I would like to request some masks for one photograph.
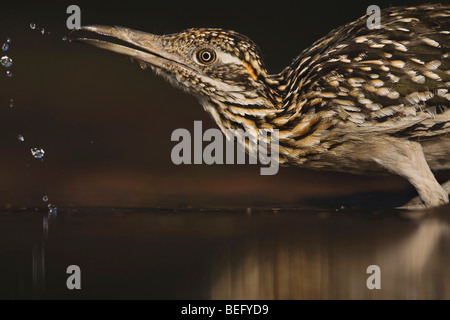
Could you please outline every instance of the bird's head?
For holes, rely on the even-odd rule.
[[[156,35],[121,27],[97,26],[86,26],[81,29],[91,33],[108,37],[108,41],[88,38],[74,38],[79,41],[122,54],[127,55],[137,60],[144,66],[149,66],[158,74],[163,76],[173,84],[196,96],[202,100],[218,104],[229,104],[243,106],[257,106],[267,108],[274,108],[274,93],[271,89],[271,81],[263,65],[260,52],[257,46],[248,38],[235,32],[209,28],[190,29],[179,33],[164,35]],[[111,38],[122,42],[122,44],[110,42]]]

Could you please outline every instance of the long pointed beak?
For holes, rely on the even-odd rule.
[[[159,68],[168,69],[174,62],[182,64],[174,54],[168,52],[163,46],[161,36],[121,27],[116,27],[97,25],[92,26],[86,26],[77,30],[82,30],[92,32],[96,34],[105,36],[120,40],[134,47],[130,47],[102,40],[87,38],[73,38],[73,33],[70,34],[71,41],[81,42],[121,54],[129,56],[138,60],[144,61]]]

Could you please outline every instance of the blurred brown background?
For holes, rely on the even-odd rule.
[[[61,41],[66,33],[66,8],[71,4],[80,5],[82,25],[95,24],[119,25],[154,33],[176,32],[191,27],[219,27],[236,30],[248,36],[261,46],[269,72],[279,72],[302,50],[334,28],[365,14],[369,1],[342,2],[318,1],[305,3],[300,1],[254,2],[231,1],[221,2],[126,1],[97,1],[57,2],[40,1],[2,4],[0,15],[0,43],[10,37],[13,42],[6,54],[13,59],[12,78],[5,76],[6,69],[0,66],[0,146],[2,153],[0,160],[0,207],[45,206],[41,198],[45,195],[58,206],[117,206],[124,207],[167,206],[270,206],[322,204],[335,206],[374,205],[387,207],[400,204],[415,194],[407,182],[397,177],[367,177],[325,172],[314,172],[296,168],[281,168],[276,176],[259,176],[259,166],[231,165],[174,165],[170,158],[170,152],[175,143],[170,141],[171,132],[179,127],[192,131],[194,120],[203,120],[203,130],[216,126],[195,99],[174,88],[150,71],[143,71],[128,58],[79,44]],[[421,1],[377,1],[378,6],[421,4]],[[45,152],[44,162],[33,158],[29,148],[42,147]],[[449,173],[442,173],[438,177],[443,180],[450,178]],[[25,137],[24,143],[17,139],[18,133]],[[9,107],[9,100],[14,98],[14,108]],[[34,31],[30,27],[30,22],[38,25]],[[45,35],[40,35],[41,28],[45,28]]]

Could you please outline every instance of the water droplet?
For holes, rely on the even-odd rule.
[[[6,43],[10,44],[11,43],[11,39],[9,38],[7,38],[6,41]]]
[[[43,149],[39,148],[32,148],[31,151],[32,154],[35,158],[40,159],[44,157],[45,151]]]
[[[8,70],[6,73],[6,74],[8,77],[12,77],[13,76],[11,72]]]
[[[65,36],[61,39],[64,41],[67,41],[67,36]]]
[[[56,214],[57,212],[57,207],[55,205],[51,204],[48,205],[49,213],[52,214]]]
[[[14,100],[12,99],[10,99],[10,103],[9,106],[10,108],[14,107]]]
[[[1,63],[4,67],[8,68],[12,65],[13,61],[10,57],[6,56],[2,56],[4,57],[1,57]]]
[[[42,196],[44,197],[42,198],[44,202],[47,202],[48,200],[48,196],[44,195],[46,196]]]
[[[36,24],[34,23],[30,23],[30,28],[34,30],[36,28]]]
[[[22,142],[24,141],[24,137],[23,136],[19,134],[17,137],[18,140]]]
[[[6,41],[5,43],[3,43],[2,47],[2,51],[7,51],[9,49],[9,45]]]
[[[44,35],[45,34],[45,30],[43,27],[41,30],[41,34]]]

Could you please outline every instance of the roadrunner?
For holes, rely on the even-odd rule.
[[[305,50],[287,67],[278,74],[267,74],[259,48],[247,37],[238,33],[215,28],[197,28],[174,34],[156,35],[121,27],[99,26],[87,26],[82,29],[98,36],[91,39],[78,37],[74,40],[129,56],[139,61],[142,66],[148,66],[176,86],[196,96],[224,133],[228,129],[254,130],[259,129],[279,129],[279,162],[283,165],[358,173],[375,173],[390,172],[405,177],[416,189],[420,196],[409,204],[424,207],[438,206],[449,202],[450,181],[441,186],[435,178],[431,170],[450,169],[450,5],[426,5],[408,8],[397,7],[381,10],[381,28],[371,30],[367,26],[368,15],[334,30]],[[123,45],[103,40],[101,36],[121,40]]]

